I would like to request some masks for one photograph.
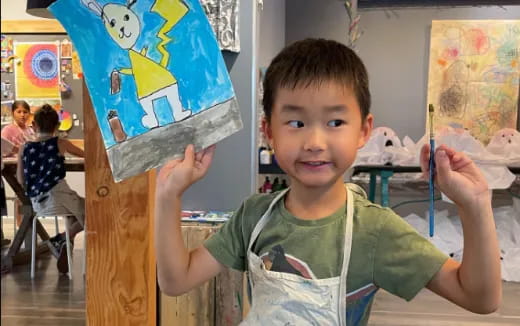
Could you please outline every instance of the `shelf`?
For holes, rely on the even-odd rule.
[[[262,164],[259,164],[259,174],[285,174],[285,172],[275,163],[273,164],[266,165]]]

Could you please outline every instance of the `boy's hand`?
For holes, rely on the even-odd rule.
[[[470,207],[480,199],[490,199],[487,182],[482,173],[472,160],[463,153],[457,151],[444,145],[440,145],[435,152],[435,185],[454,202],[459,206]],[[424,177],[428,178],[429,172],[430,144],[425,144],[421,150],[420,162]]]
[[[176,159],[169,162],[162,167],[157,178],[157,198],[163,198],[167,200],[172,199],[172,197],[176,197],[180,198],[184,191],[190,186],[202,178],[206,173],[211,163],[215,150],[216,146],[213,145],[197,153],[194,153],[194,146],[190,144],[186,147],[184,159]]]

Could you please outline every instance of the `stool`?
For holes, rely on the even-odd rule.
[[[36,238],[36,222],[38,218],[44,218],[47,216],[40,216],[36,215],[33,219],[32,228],[32,239],[31,262],[31,279],[33,279],[35,273],[36,243],[37,239]],[[66,242],[66,246],[68,263],[68,276],[71,281],[72,279],[72,249],[70,243],[70,238],[69,231],[67,227],[65,227]],[[63,215],[55,215],[55,222],[56,232],[58,235],[59,231],[58,220],[58,216],[66,217],[70,215],[68,213]],[[83,257],[83,276],[85,273],[85,257]],[[84,245],[86,244],[86,240],[84,238]],[[84,232],[86,229],[86,224],[84,227]]]

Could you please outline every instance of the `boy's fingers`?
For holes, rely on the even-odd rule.
[[[200,152],[196,152],[195,155],[195,160],[196,162],[201,161],[204,152],[202,151],[198,151]]]
[[[458,153],[458,156],[455,160],[455,156],[451,163],[451,166],[452,170],[458,170],[472,163],[473,162],[466,154],[462,153]]]
[[[430,148],[429,144],[425,144],[421,149],[420,156],[420,164],[423,178],[428,176],[429,168],[429,154]]]
[[[441,150],[445,151],[445,152],[450,159],[455,155],[458,153],[458,152],[454,150],[454,149],[443,144],[436,149]]]
[[[190,144],[186,147],[184,156],[183,165],[185,165],[191,167],[194,165],[195,158],[194,151],[194,146],[191,144]]]
[[[159,174],[159,178],[162,180],[166,179],[169,175],[174,167],[179,164],[180,160],[179,159],[175,159],[168,162],[160,169]]]
[[[204,154],[201,160],[202,166],[206,168],[211,164],[214,154],[216,147],[216,145],[212,145],[204,150]]]
[[[448,156],[445,150],[444,149],[440,149],[436,151],[435,155],[436,173],[438,178],[442,180],[445,180],[451,172],[450,161]]]

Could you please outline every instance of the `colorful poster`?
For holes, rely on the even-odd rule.
[[[60,44],[60,50],[61,58],[71,58],[72,56],[72,43],[66,39],[64,39]]]
[[[467,129],[476,138],[486,145],[495,132],[504,128],[515,128],[518,114],[520,43],[520,20],[465,20],[461,21],[432,21],[428,90],[428,103],[434,104],[435,110],[434,124],[436,129],[448,125]]]
[[[16,99],[47,98],[60,98],[59,87],[59,82],[60,76],[58,58],[58,45],[54,43],[36,43],[14,42],[14,51],[18,62],[15,66],[15,77]]]
[[[215,143],[241,129],[242,123],[235,94],[223,59],[211,27],[198,0],[57,0],[49,8],[67,31],[78,53],[103,139],[114,179],[119,181],[156,167],[175,157],[182,157],[186,146],[191,143],[199,150]]]
[[[75,51],[73,51],[72,54],[72,65],[73,79],[81,79],[83,75],[83,73],[78,53]]]
[[[14,60],[13,53],[13,39],[10,37],[5,35],[1,35],[1,56],[0,54],[1,59],[0,68],[1,72],[13,72],[13,58]]]

